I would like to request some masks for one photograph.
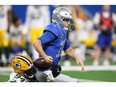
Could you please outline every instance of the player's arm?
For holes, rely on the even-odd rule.
[[[75,53],[75,52],[72,47],[70,47],[68,40],[67,40],[64,47],[64,50],[66,54],[73,58],[75,58],[75,59],[77,63],[78,64],[82,66],[82,70],[84,70],[84,64],[79,55]]]
[[[116,24],[116,13],[114,13],[112,15],[113,25],[115,28]]]
[[[18,74],[14,74],[14,73],[10,75],[10,78],[8,82],[28,82],[27,79],[22,76]]]
[[[101,29],[102,28],[100,24],[100,13],[96,13],[93,19],[93,21],[95,25],[98,29]]]
[[[36,51],[43,57],[46,62],[51,63],[52,63],[52,57],[47,55],[46,54],[43,49],[42,47],[42,43],[43,45],[48,43],[56,38],[56,36],[50,32],[48,31],[46,31],[42,36],[35,41],[33,45]]]

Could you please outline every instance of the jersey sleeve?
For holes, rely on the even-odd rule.
[[[66,40],[63,50],[66,51],[70,46],[70,44],[68,40]]]
[[[50,42],[56,39],[57,37],[55,34],[49,31],[47,31],[39,38],[37,39],[40,39],[42,44],[45,44]]]
[[[20,75],[15,73],[11,73],[10,76],[9,82],[28,82],[27,79]]]
[[[52,24],[53,25],[49,25],[45,28],[44,32],[48,31],[52,33],[58,37],[59,37],[59,32],[56,25]]]

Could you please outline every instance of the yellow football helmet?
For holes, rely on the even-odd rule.
[[[23,54],[19,54],[17,55],[16,55],[14,59],[13,59],[11,63],[14,70],[14,71],[19,73],[29,78],[33,77],[36,71],[36,67],[33,65],[33,61],[31,60],[32,59],[27,56],[21,55]]]

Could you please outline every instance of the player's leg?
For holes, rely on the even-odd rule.
[[[7,60],[6,64],[8,65],[9,63],[8,62],[10,50],[9,47],[9,41],[10,43],[9,39],[10,41],[9,33],[7,33],[7,29],[3,30],[3,34],[2,32],[3,36],[3,49],[5,56]]]
[[[4,51],[6,59],[7,59],[6,66],[9,66],[10,63],[9,60],[10,48],[11,47],[4,47]]]
[[[2,57],[1,59],[2,55],[2,47],[0,47],[0,66],[3,66]]]
[[[39,55],[37,51],[36,51],[32,45],[34,42],[38,37],[37,38],[38,33],[38,29],[32,28],[30,28],[30,32],[29,35],[30,33],[31,46],[30,46],[32,50],[32,59],[34,60],[39,57]]]
[[[107,36],[106,37],[106,45],[105,43],[106,47],[104,57],[105,57],[103,65],[104,64],[105,65],[109,65],[110,52],[111,48],[112,37],[113,36],[109,35]]]
[[[31,28],[30,31],[30,36],[32,44],[33,44],[36,39],[40,37],[43,33],[43,28],[38,29],[40,28],[38,28],[34,29],[36,28]],[[35,50],[33,46],[31,46],[32,48],[32,55],[34,60],[39,57],[39,53]]]
[[[47,82],[47,75],[42,72],[38,70],[37,70],[35,75],[35,79],[36,78],[38,82]]]
[[[99,58],[101,54],[101,49],[103,48],[105,40],[104,39],[104,35],[101,34],[98,36],[97,45],[95,57],[93,64],[94,65],[98,65],[99,63]]]
[[[71,78],[71,77],[63,74],[59,74],[54,80],[54,82],[79,82],[79,80],[75,78]]]
[[[109,65],[110,52],[110,48],[106,48],[105,51],[105,55],[104,53],[105,58],[103,64],[105,65]]]
[[[1,60],[2,52],[2,41],[1,30],[0,32],[0,66],[3,66],[3,64]]]

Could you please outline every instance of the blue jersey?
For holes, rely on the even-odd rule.
[[[52,56],[53,60],[53,66],[58,64],[59,61],[61,57],[62,50],[64,50],[64,51],[68,49],[70,46],[68,41],[66,37],[66,32],[67,34],[66,30],[65,30],[59,26],[59,25],[55,23],[52,23],[50,24],[45,28],[44,33],[40,38],[37,38],[41,40],[43,49],[46,54],[50,56]]]

